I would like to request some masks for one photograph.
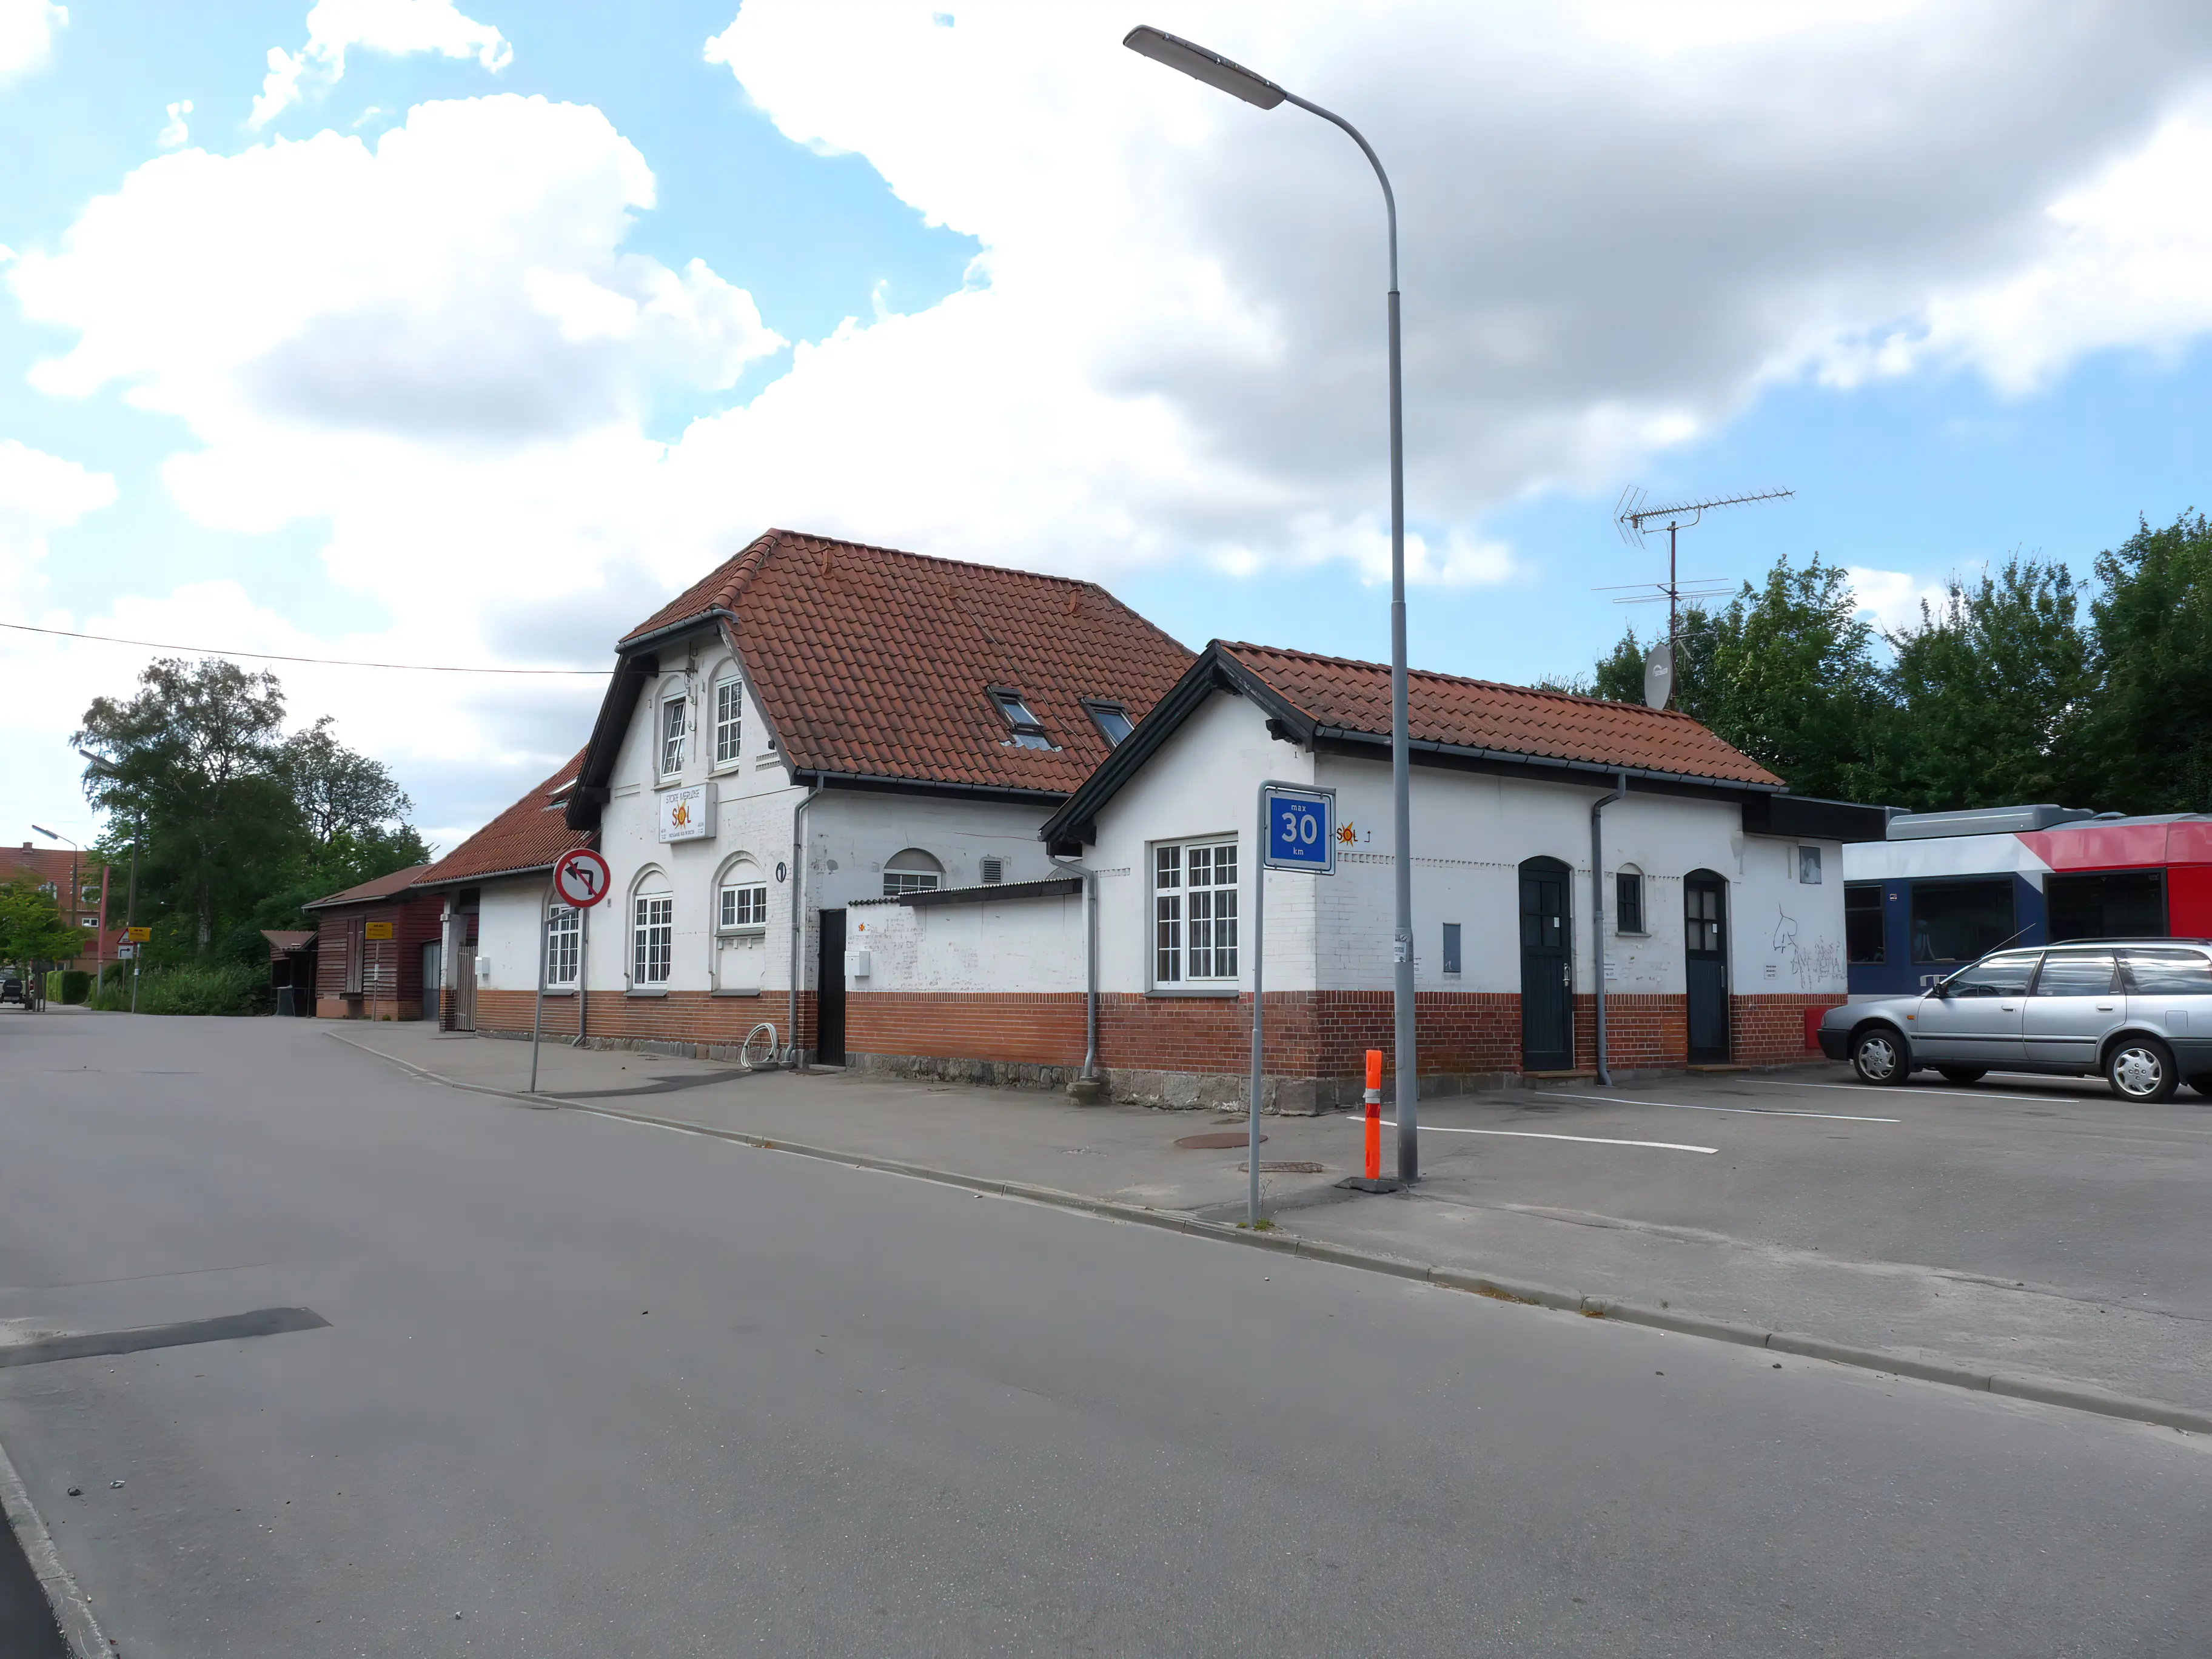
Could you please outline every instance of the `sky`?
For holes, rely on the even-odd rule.
[[[1263,112],[1121,48],[1139,21],[1201,41],[1358,124],[1389,169],[1401,217],[1412,662],[1499,680],[1585,673],[1633,620],[1611,588],[1664,576],[1665,544],[1623,542],[1615,503],[1791,489],[1684,532],[1681,574],[1733,583],[1814,553],[1847,570],[1870,617],[1900,627],[1946,579],[2024,552],[2088,570],[2099,550],[2197,506],[2212,388],[2212,7],[2165,0],[1808,0],[1797,4],[1601,0],[1036,5],[1033,0],[294,1],[0,0],[0,841],[96,834],[69,740],[94,696],[128,696],[153,650],[20,631],[26,627],[219,650],[572,674],[416,673],[279,662],[291,712],[388,764],[430,840],[448,848],[580,746],[617,636],[770,525],[1095,579],[1193,647],[1220,636],[1377,659],[1389,650],[1384,221],[1375,176],[1343,133],[1289,105]]]

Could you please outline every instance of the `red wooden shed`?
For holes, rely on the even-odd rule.
[[[321,1018],[413,1020],[426,1017],[423,988],[424,947],[439,942],[443,901],[439,896],[410,893],[410,884],[427,866],[418,865],[397,871],[304,906],[319,919],[314,1012]]]

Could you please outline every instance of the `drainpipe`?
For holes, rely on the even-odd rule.
[[[1607,964],[1603,872],[1604,866],[1601,817],[1604,808],[1624,797],[1627,792],[1626,771],[1617,773],[1615,787],[1593,802],[1590,813],[1593,900],[1591,909],[1594,943],[1595,1066],[1597,1081],[1607,1086],[1611,1086],[1607,1044],[1607,1014],[1605,975]]]
[[[792,895],[792,933],[790,955],[790,988],[785,1063],[794,1069],[799,1069],[803,1054],[799,1045],[799,1010],[804,921],[805,868],[805,821],[807,811],[823,787],[818,781],[794,806],[791,878]]]
[[[1084,886],[1086,969],[1086,1049],[1080,1073],[1069,1091],[1083,1102],[1103,1097],[1097,1073],[1098,1048],[1099,970],[1097,872],[1076,860],[1065,860],[1054,857],[1048,848],[1048,859],[1055,867],[1080,877]]]

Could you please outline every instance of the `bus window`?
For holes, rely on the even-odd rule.
[[[2045,880],[2050,941],[2138,937],[2164,937],[2167,932],[2164,871],[2154,869],[2078,875],[2050,875]]]
[[[1881,964],[1886,961],[1884,933],[1882,885],[1879,883],[1846,884],[1844,902],[1847,957],[1849,964]]]
[[[2013,879],[2008,876],[1989,879],[1916,881],[1911,887],[1911,959],[1917,963],[1971,962],[2007,943],[2015,932]]]

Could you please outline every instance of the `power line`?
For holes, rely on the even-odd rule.
[[[0,621],[0,628],[47,635],[214,656],[392,671],[524,676],[600,676],[606,671],[567,669],[404,664],[222,649],[120,638]]]

